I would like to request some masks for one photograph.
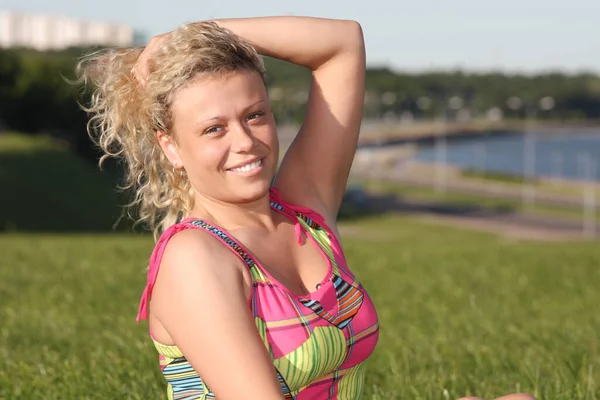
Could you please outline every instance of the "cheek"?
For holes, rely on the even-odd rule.
[[[276,128],[274,123],[270,123],[265,125],[263,130],[262,128],[257,136],[260,141],[269,147],[272,151],[275,150],[278,145],[278,137]]]
[[[227,153],[225,146],[221,146],[217,143],[202,143],[194,146],[190,146],[186,152],[186,156],[184,161],[186,165],[188,164],[197,173],[202,174],[207,171],[216,169],[223,163]]]
[[[278,144],[278,138],[277,133],[275,130],[271,130],[273,131],[270,131],[266,139],[266,142],[271,150],[273,151],[277,150]]]

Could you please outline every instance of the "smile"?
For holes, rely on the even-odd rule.
[[[238,172],[249,172],[258,169],[262,164],[263,160],[261,159],[235,168],[230,169],[227,171]]]

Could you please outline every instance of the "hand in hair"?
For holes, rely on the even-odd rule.
[[[133,75],[142,86],[144,86],[146,82],[147,76],[150,74],[149,61],[156,52],[164,43],[168,37],[171,32],[167,32],[153,37],[151,39],[142,52],[138,58],[136,62],[131,71]]]

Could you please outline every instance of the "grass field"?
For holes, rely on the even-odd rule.
[[[527,391],[542,399],[599,399],[600,359],[597,348],[600,329],[600,280],[600,251],[594,243],[552,244],[510,242],[490,235],[428,225],[403,217],[385,215],[342,224],[343,240],[349,262],[370,293],[378,309],[381,327],[380,344],[369,363],[365,399],[451,399],[472,393],[489,398],[508,392]],[[153,244],[150,236],[71,234],[5,234],[0,236],[0,399],[166,399],[155,350],[147,336],[147,323],[135,324],[138,301],[145,282],[146,261]]]
[[[449,206],[455,206],[460,208],[469,207],[490,211],[503,212],[520,212],[541,217],[561,218],[567,220],[581,221],[584,217],[584,210],[580,207],[567,206],[536,203],[529,208],[524,206],[522,201],[498,197],[465,193],[449,192],[444,193],[438,192],[433,187],[422,187],[403,184],[384,182],[374,180],[370,181],[356,181],[356,184],[363,186],[368,190],[382,193],[395,194],[407,200],[433,202]]]
[[[0,231],[26,232],[31,231],[50,231],[55,232],[76,231],[109,232],[123,211],[119,204],[125,204],[127,200],[115,191],[115,181],[90,162],[72,153],[61,143],[46,137],[20,134],[10,134],[2,133],[0,139]]]
[[[600,356],[597,349],[600,329],[600,290],[600,250],[595,243],[550,244],[507,241],[494,236],[423,223],[405,216],[382,215],[342,223],[343,240],[349,263],[370,293],[379,311],[382,338],[368,368],[364,399],[451,399],[472,393],[489,398],[510,392],[527,391],[542,399],[600,399]],[[157,355],[147,334],[147,325],[134,323],[139,297],[144,286],[146,265],[153,243],[150,236],[109,233],[119,214],[122,201],[114,192],[112,179],[50,139],[20,135],[0,135],[0,220],[0,251],[0,399],[166,399],[164,384],[158,368]],[[462,204],[483,206],[493,209],[515,209],[516,205],[505,201],[463,197],[444,199]],[[438,200],[429,193],[402,188],[401,195],[424,200]]]

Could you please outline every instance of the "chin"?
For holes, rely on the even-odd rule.
[[[246,185],[240,185],[232,189],[231,197],[235,202],[244,203],[248,203],[256,201],[261,199],[268,195],[271,184],[272,179],[267,180],[263,180]]]

